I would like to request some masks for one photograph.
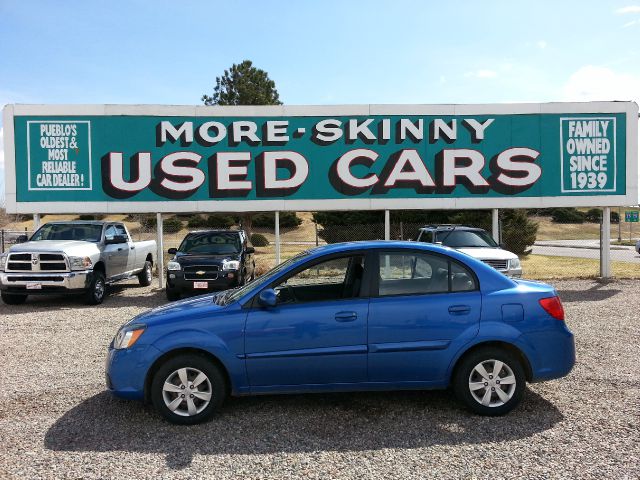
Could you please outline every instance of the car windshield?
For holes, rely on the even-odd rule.
[[[460,230],[451,230],[447,231],[440,231],[436,233],[436,242],[442,242],[442,244],[453,248],[474,247],[495,248],[499,246],[497,244],[493,239],[486,231],[482,230],[478,231]]]
[[[49,240],[72,240],[94,242],[100,242],[102,233],[102,225],[96,224],[57,224],[46,224],[39,229],[31,238],[32,241]]]
[[[238,233],[212,232],[190,233],[183,241],[177,251],[186,254],[235,254],[240,253],[241,249],[240,235]]]
[[[278,265],[263,275],[251,282],[239,288],[228,290],[214,297],[214,302],[219,305],[227,305],[235,301],[254,289],[258,290],[269,283],[274,277],[294,263],[308,255],[314,250],[307,250]]]

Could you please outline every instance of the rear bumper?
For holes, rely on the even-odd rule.
[[[38,272],[38,273],[0,272],[0,290],[13,293],[40,294],[74,293],[80,291],[85,290],[89,287],[93,273],[92,269],[84,271],[80,271],[57,273],[50,273]]]
[[[535,345],[536,355],[537,358],[535,364],[532,364],[532,382],[536,382],[554,379],[563,377],[569,374],[575,364],[576,358],[574,336],[567,328],[561,331],[549,332],[540,332],[526,335],[527,339]]]

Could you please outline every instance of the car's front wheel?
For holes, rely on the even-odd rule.
[[[453,385],[456,395],[469,409],[478,414],[490,416],[505,415],[519,404],[523,396],[526,380],[524,370],[519,360],[506,350],[492,347],[477,350],[464,357],[456,370]]]
[[[167,284],[166,284],[165,288],[166,296],[168,301],[175,301],[180,299],[180,291],[177,290],[172,288]]]
[[[92,305],[97,305],[102,303],[106,294],[107,290],[105,276],[102,272],[98,271],[94,271],[89,287],[85,295],[85,300],[87,304]]]
[[[147,286],[151,285],[153,277],[152,268],[152,264],[150,261],[146,261],[142,271],[138,275],[138,279],[141,286]]]
[[[26,299],[27,299],[27,295],[21,294],[11,294],[3,292],[0,294],[4,303],[10,305],[17,305],[25,303]]]
[[[151,386],[151,399],[157,411],[173,424],[190,425],[202,422],[210,418],[222,405],[227,396],[227,388],[224,376],[220,369],[206,358],[196,354],[187,354],[174,357],[163,364],[154,375]]]

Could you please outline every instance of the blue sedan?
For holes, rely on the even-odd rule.
[[[106,376],[108,390],[120,397],[152,402],[156,409],[172,423],[193,424],[206,420],[219,410],[227,396],[283,393],[452,388],[461,402],[474,412],[484,415],[502,415],[519,405],[527,383],[567,376],[575,362],[574,338],[564,322],[564,310],[554,288],[542,283],[510,279],[476,259],[446,247],[412,242],[371,242],[334,244],[309,250],[283,263],[244,287],[165,305],[138,316],[122,326],[109,347]]]

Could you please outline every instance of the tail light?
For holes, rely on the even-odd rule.
[[[565,317],[564,310],[561,302],[559,296],[550,297],[541,299],[540,298],[539,302],[543,309],[550,315],[557,320],[564,321]]]

